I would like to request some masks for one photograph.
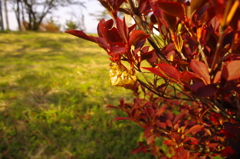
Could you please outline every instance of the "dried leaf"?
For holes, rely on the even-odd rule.
[[[113,62],[110,66],[110,70],[109,74],[110,78],[110,81],[113,86],[118,86],[127,88],[131,88],[135,85],[137,80],[137,77],[134,73],[133,75],[127,72],[123,67],[118,65],[114,63]]]

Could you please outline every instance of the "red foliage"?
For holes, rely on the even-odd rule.
[[[98,0],[109,12],[113,19],[107,21],[101,20],[98,25],[98,37],[89,36],[80,31],[72,30],[66,32],[96,43],[108,53],[110,60],[122,69],[112,76],[120,81],[118,86],[121,86],[132,89],[136,97],[131,105],[122,99],[118,108],[127,113],[128,117],[119,117],[114,120],[132,120],[145,129],[143,135],[146,139],[146,144],[140,143],[138,148],[134,149],[132,153],[143,152],[150,152],[161,159],[174,158],[184,159],[193,158],[211,158],[218,155],[231,159],[240,158],[240,80],[240,8],[239,10],[240,0],[194,0],[190,1],[180,0],[138,0],[135,5],[132,0]],[[131,26],[127,26],[124,19],[120,19],[116,13],[120,11],[132,16],[136,23]],[[124,81],[137,74],[139,78],[127,85]],[[167,151],[155,141],[164,140],[163,144],[167,146]],[[129,8],[122,8],[122,3],[127,3]],[[155,35],[153,30],[157,31],[161,35]],[[148,67],[144,61],[149,62]],[[148,74],[152,74],[151,78]]]

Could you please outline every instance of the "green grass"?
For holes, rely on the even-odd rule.
[[[149,155],[145,154],[130,154],[131,150],[137,147],[139,139],[141,141],[141,128],[129,121],[123,121],[113,122],[113,118],[126,115],[118,110],[106,109],[106,105],[110,104],[117,105],[120,98],[124,97],[125,99],[130,101],[133,97],[131,92],[123,88],[111,86],[109,81],[108,72],[109,59],[105,52],[95,44],[82,40],[68,34],[62,33],[35,33],[31,32],[15,33],[0,33],[0,139],[0,158],[9,159],[44,159],[48,158],[53,159],[68,159],[72,158],[81,159],[113,159],[130,158],[128,159],[153,158]]]

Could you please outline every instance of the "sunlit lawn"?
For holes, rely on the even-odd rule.
[[[120,98],[124,97],[127,100],[131,101],[132,97],[131,92],[122,88],[111,86],[109,82],[108,73],[109,60],[107,54],[96,45],[64,33],[33,33],[25,32],[23,33],[0,33],[0,138],[0,158],[13,159],[23,159],[27,158],[36,159],[59,159],[63,158],[96,159],[151,158],[151,156],[143,154],[130,154],[131,150],[137,147],[139,139],[141,141],[141,128],[129,121],[123,121],[113,122],[112,120],[118,116],[125,116],[119,110],[106,109],[106,105],[110,104],[117,105]]]

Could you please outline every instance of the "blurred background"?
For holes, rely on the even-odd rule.
[[[0,24],[1,30],[10,30],[14,31],[21,30],[36,30],[34,22],[41,26],[37,30],[44,31],[57,31],[59,28],[59,31],[64,31],[70,28],[71,29],[75,27],[77,29],[86,31],[88,33],[96,33],[96,29],[98,21],[98,19],[105,18],[107,15],[103,8],[97,0],[55,0],[51,1],[43,0],[0,0],[1,4],[0,9]],[[29,19],[32,22],[29,26]],[[55,25],[55,30],[53,29]]]
[[[102,18],[108,18],[106,12],[97,0],[0,0],[0,114],[0,159],[121,159],[136,159],[155,158],[148,154],[131,154],[131,151],[137,147],[139,142],[144,142],[142,135],[142,128],[135,124],[127,120],[114,122],[115,117],[126,117],[127,115],[118,109],[105,107],[109,105],[119,106],[119,100],[124,98],[125,101],[131,103],[134,97],[131,91],[124,88],[111,86],[109,79],[109,65],[110,61],[106,52],[101,49],[98,45],[63,32],[69,29],[75,29],[82,30],[88,33],[96,33],[98,21]]]

